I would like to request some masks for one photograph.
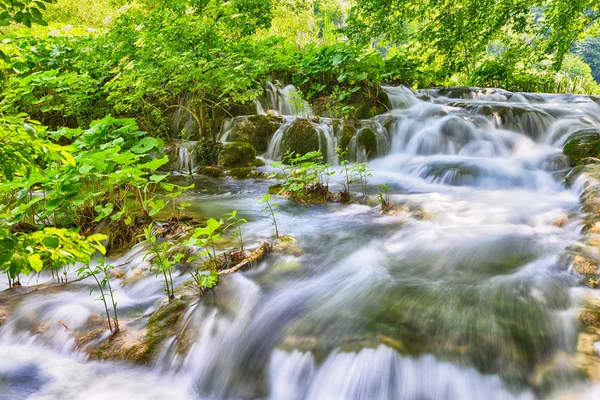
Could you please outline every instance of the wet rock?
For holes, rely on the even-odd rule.
[[[253,166],[256,167],[261,167],[266,165],[265,161],[259,158],[255,158],[254,163],[253,161]]]
[[[340,134],[340,140],[339,145],[342,150],[349,151],[350,145],[356,133],[356,127],[353,121],[346,120],[343,124]]]
[[[570,136],[563,148],[563,152],[569,159],[571,166],[574,166],[587,163],[589,158],[597,158],[600,154],[600,133],[595,130],[591,129],[587,131],[578,132]]]
[[[252,167],[237,167],[239,168],[234,168],[230,170],[226,171],[226,175],[236,179],[267,179],[269,175],[263,172],[257,171]]]
[[[8,318],[8,311],[6,307],[4,307],[0,306],[0,327]]]
[[[225,176],[225,174],[219,167],[213,166],[202,166],[197,169],[196,173],[209,177],[214,178],[220,178]]]
[[[320,142],[319,133],[317,130],[309,120],[302,118],[298,118],[293,123],[285,132],[282,139],[283,147],[283,152],[290,151],[296,154],[302,155],[314,151],[319,151],[320,147]]]
[[[256,151],[251,144],[244,142],[234,142],[226,144],[221,155],[221,164],[226,167],[248,167],[252,165],[256,157]]]
[[[598,262],[583,255],[578,254],[573,257],[572,265],[575,271],[580,274],[585,275],[598,275]]]
[[[600,311],[594,310],[584,310],[586,311],[581,312],[579,317],[582,322],[583,322],[585,326],[590,327],[596,328],[600,328]]]
[[[280,118],[266,115],[255,115],[239,121],[235,126],[232,132],[232,139],[236,142],[245,142],[249,143],[255,148],[257,152],[262,153],[266,151],[269,143],[273,135],[282,124],[282,119]]]
[[[357,137],[357,144],[360,148],[364,150],[366,154],[368,159],[378,154],[377,153],[377,139],[375,134],[371,128],[366,127],[360,130]]]

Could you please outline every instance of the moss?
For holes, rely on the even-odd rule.
[[[348,121],[345,121],[341,131],[340,138],[340,149],[348,151],[352,140],[354,137],[356,132],[356,128],[354,124]]]
[[[239,121],[234,128],[232,134],[233,140],[237,142],[245,142],[249,143],[259,152],[265,152],[273,135],[281,125],[281,121],[275,117],[263,115],[254,115]]]
[[[387,102],[387,96],[383,90],[378,86],[372,85],[364,88],[358,92],[354,93],[348,102],[348,104],[354,108],[353,117],[356,119],[369,119],[386,112],[388,110],[386,106]]]
[[[297,118],[293,123],[285,132],[283,138],[283,152],[290,151],[300,155],[303,155],[313,151],[319,151],[320,147],[319,133],[309,120],[301,118]]]
[[[198,168],[196,172],[199,174],[210,177],[214,178],[218,178],[226,176],[225,175],[225,174],[220,168],[213,166],[203,166]]]
[[[158,350],[160,345],[169,334],[174,334],[178,323],[186,309],[188,303],[182,300],[176,300],[161,307],[152,314],[147,323],[146,346],[145,350],[141,357],[144,361],[151,361]]]
[[[266,165],[264,161],[262,159],[256,158],[255,159],[252,165],[255,167],[259,167],[264,166]]]
[[[239,168],[234,168],[228,171],[227,170],[227,175],[234,178],[239,179],[244,179],[249,178],[252,176],[253,168],[251,167],[237,167]]]
[[[221,155],[221,162],[223,166],[230,167],[236,167],[251,166],[256,157],[256,151],[251,144],[244,142],[232,142],[225,146]]]
[[[576,133],[570,136],[563,148],[563,152],[569,159],[571,166],[581,165],[585,163],[587,157],[598,157],[600,154],[600,135],[595,131],[585,131]]]
[[[375,134],[372,129],[368,128],[364,128],[358,133],[357,141],[358,145],[364,149],[369,159],[377,154],[377,139]]]

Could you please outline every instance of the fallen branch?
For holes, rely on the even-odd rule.
[[[236,265],[230,268],[225,270],[219,271],[219,275],[226,275],[231,274],[249,266],[252,263],[261,259],[272,250],[272,245],[268,242],[264,242],[258,249],[254,251],[247,257],[242,261]]]

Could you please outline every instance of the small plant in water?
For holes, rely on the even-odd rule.
[[[361,186],[362,197],[367,197],[367,187],[368,177],[370,177],[373,175],[371,173],[372,171],[366,163],[358,163],[353,165],[351,169],[354,175],[358,180]]]
[[[378,200],[380,204],[383,211],[387,211],[390,206],[389,187],[388,183],[383,185],[378,185]]]
[[[278,228],[276,219],[275,214],[278,212],[273,208],[275,207],[279,207],[279,204],[275,203],[270,203],[272,197],[268,194],[266,194],[259,199],[259,203],[265,205],[263,209],[260,211],[263,212],[268,211],[273,221],[273,224],[275,228],[276,238],[280,237],[279,236]]]
[[[92,267],[88,259],[84,267],[80,268],[77,272],[78,276],[81,278],[93,277],[100,292],[99,300],[103,301],[108,324],[110,331],[115,333],[119,331],[119,323],[117,311],[117,303],[114,297],[114,291],[112,288],[108,271],[114,268],[112,265],[106,263],[106,258],[100,258],[96,266]],[[113,311],[112,318],[111,317],[109,309],[109,301]],[[93,292],[94,288],[91,289],[90,294]]]
[[[240,248],[241,253],[244,254],[244,247],[242,233],[242,224],[247,223],[247,220],[244,218],[238,218],[237,213],[237,209],[229,213],[224,215],[229,218],[225,221],[229,224],[226,227],[227,230],[230,227],[234,227],[234,237],[239,240]]]
[[[143,236],[150,245],[150,251],[144,258],[151,256],[152,258],[152,264],[156,269],[157,276],[162,273],[165,285],[165,291],[170,302],[174,299],[174,289],[172,277],[172,266],[178,263],[182,259],[184,255],[181,253],[176,254],[175,257],[171,257],[170,252],[170,244],[167,242],[158,243],[158,239],[153,230],[153,224],[150,224],[145,230]]]
[[[343,168],[340,172],[344,178],[344,192],[342,193],[342,197],[346,203],[350,200],[350,187],[352,175],[349,166],[349,162],[346,158],[348,151],[343,149],[338,146],[336,149],[336,154],[339,161],[339,165]]]
[[[191,238],[197,240],[197,243],[206,249],[206,253],[212,261],[214,267],[213,270],[216,271],[219,269],[215,242],[220,239],[220,234],[216,232],[224,224],[223,220],[217,220],[211,217],[207,222],[205,227],[196,228]]]

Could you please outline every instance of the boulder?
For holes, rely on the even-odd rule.
[[[600,133],[593,129],[582,131],[575,133],[569,137],[563,148],[563,152],[568,157],[571,166],[581,165],[586,163],[586,158],[597,158],[600,154]]]
[[[226,167],[238,167],[251,166],[256,158],[256,150],[251,144],[244,142],[233,142],[225,145],[225,146],[221,155],[221,164]]]
[[[320,151],[320,141],[319,137],[320,133],[318,131],[309,120],[302,118],[298,118],[286,130],[283,135],[282,141],[283,147],[283,153],[290,151],[296,154],[303,155],[313,151]]]
[[[281,125],[282,122],[280,118],[264,115],[255,115],[247,117],[247,119],[240,119],[234,127],[231,135],[233,141],[250,143],[259,153],[264,153],[267,149],[270,141],[273,135]]]

